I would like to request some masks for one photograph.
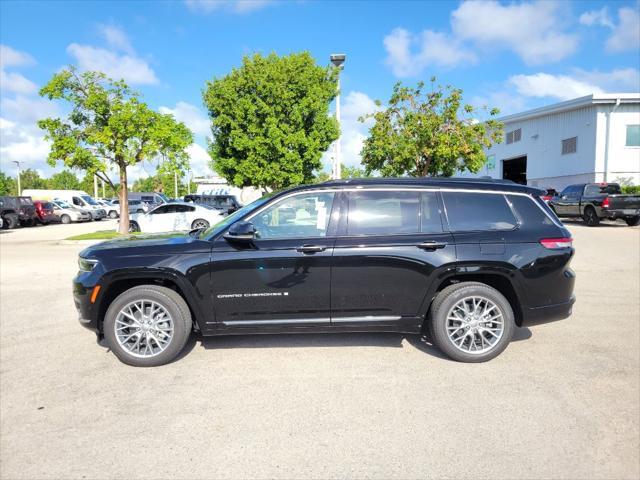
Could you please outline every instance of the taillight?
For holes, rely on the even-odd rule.
[[[548,249],[560,249],[573,247],[572,246],[573,239],[570,237],[564,237],[562,238],[549,238],[541,239],[540,242],[541,245]]]
[[[610,199],[607,197],[605,197],[602,203],[602,208],[609,208],[610,206]]]

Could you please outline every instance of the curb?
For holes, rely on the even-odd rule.
[[[100,239],[96,240],[62,240],[56,243],[59,245],[92,245],[106,241],[106,239]]]

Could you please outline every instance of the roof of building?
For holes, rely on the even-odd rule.
[[[574,110],[592,105],[605,104],[640,104],[640,93],[611,93],[607,94],[593,94],[562,102],[502,117],[498,120],[502,122],[507,123],[526,120],[551,114]]]

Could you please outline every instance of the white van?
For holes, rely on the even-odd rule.
[[[93,220],[100,220],[106,217],[106,210],[100,205],[89,195],[86,192],[78,190],[59,190],[37,189],[25,189],[22,194],[25,196],[31,196],[33,200],[45,200],[49,201],[56,200],[63,200],[72,205],[87,211],[90,213]]]

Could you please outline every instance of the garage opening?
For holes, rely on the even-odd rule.
[[[525,156],[507,160],[503,160],[503,179],[510,180],[520,184],[527,185],[526,169],[527,171],[527,157]]]

